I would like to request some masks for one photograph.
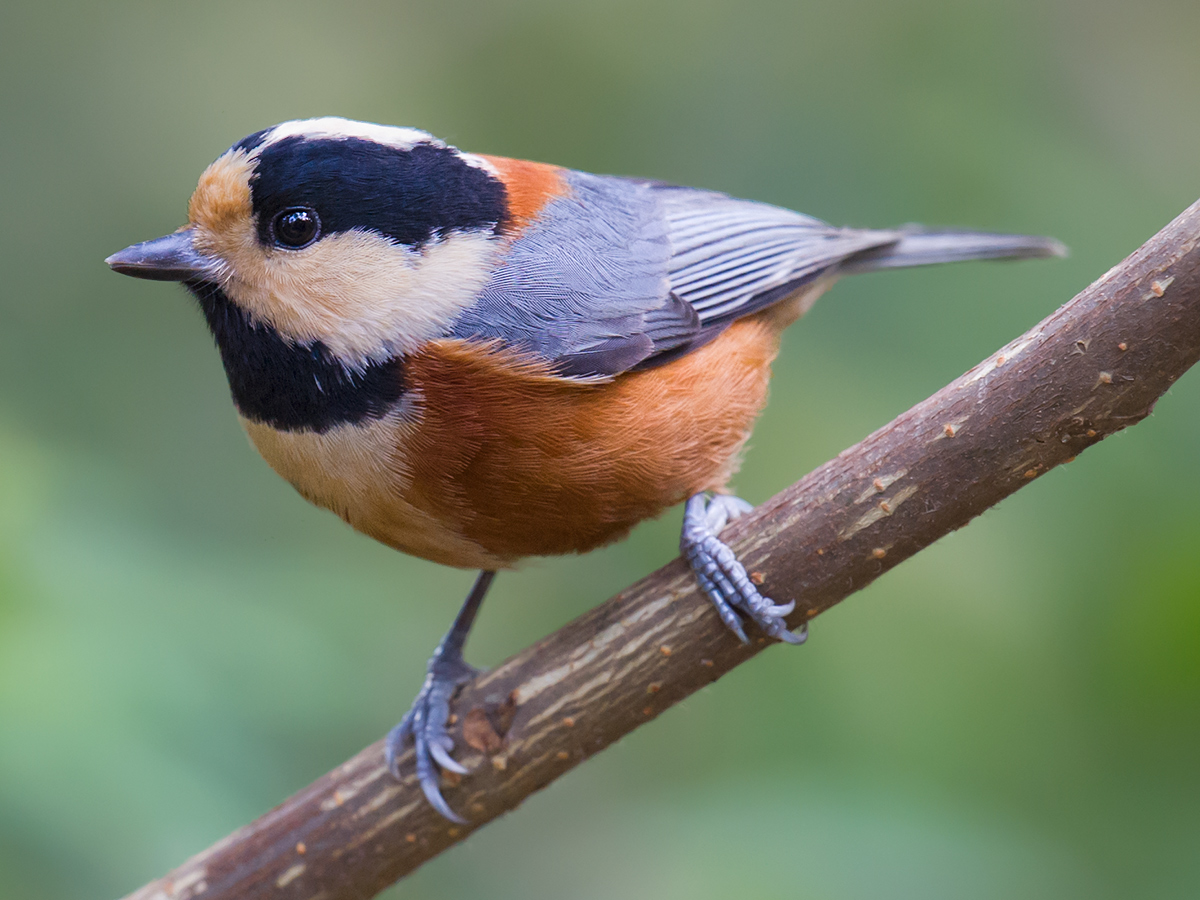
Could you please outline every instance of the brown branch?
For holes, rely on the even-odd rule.
[[[790,487],[724,532],[750,571],[766,573],[765,591],[777,600],[797,599],[793,627],[818,614],[1039,476],[1107,436],[1145,418],[1159,398],[1200,356],[1200,210],[1199,201],[1144,246],[1054,314],[942,390]],[[678,559],[465,687],[456,703],[460,759],[472,771],[445,795],[473,824],[455,827],[432,810],[415,784],[411,756],[402,761],[405,780],[394,781],[384,767],[380,742],[374,744],[259,819],[130,897],[149,898],[365,898],[381,890],[630,731],[762,650],[762,640],[745,647],[730,637]]]

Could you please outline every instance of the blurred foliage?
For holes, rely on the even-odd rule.
[[[718,188],[850,224],[883,226],[910,221],[1055,234],[1074,249],[1069,261],[973,265],[867,276],[841,284],[790,334],[738,488],[756,503],[902,411],[1035,322],[1129,252],[1200,194],[1194,88],[1200,81],[1200,7],[1192,0],[911,0],[516,3],[16,3],[0,6],[0,255],[6,280],[0,306],[0,894],[45,899],[117,896],[168,870],[381,735],[405,708],[471,577],[379,548],[303,502],[254,455],[237,427],[211,340],[181,289],[112,276],[100,262],[110,252],[177,227],[200,169],[241,135],[290,117],[331,114],[425,127],[469,149]],[[1200,877],[1200,488],[1190,477],[1200,442],[1200,380],[1191,375],[1161,402],[1154,417],[1041,480],[819,620],[804,650],[775,649],[693,698],[414,875],[396,897],[1102,898],[1195,896]],[[473,660],[492,665],[674,555],[678,515],[668,515],[603,553],[538,563],[500,579],[469,648]]]

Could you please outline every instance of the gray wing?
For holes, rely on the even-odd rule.
[[[802,214],[717,193],[650,182],[568,172],[569,193],[549,202],[535,221],[513,244],[474,304],[455,321],[451,336],[495,339],[545,358],[564,376],[609,376],[671,360],[705,343],[733,321],[785,298],[808,282],[835,268],[857,271],[981,257],[1050,255],[1059,245],[1041,238],[957,232],[926,233],[840,229]]]
[[[533,224],[513,244],[474,304],[455,321],[451,336],[495,339],[545,358],[564,376],[608,376],[677,356],[700,344],[733,320],[777,300],[850,254],[897,240],[894,232],[854,232],[835,229],[811,217],[717,193],[570,171],[568,195],[550,201]]]
[[[654,188],[660,199],[672,245],[669,276],[672,291],[696,310],[703,330],[719,327],[778,301],[848,259],[862,252],[895,244],[901,237],[900,232],[839,229],[819,220],[789,210],[704,191],[657,184]]]
[[[569,171],[569,193],[550,201],[531,225],[513,243],[474,304],[462,313],[453,326],[452,336],[468,338],[498,338],[506,344],[542,356],[566,376],[609,376],[627,370],[660,351],[687,342],[700,328],[699,318],[690,306],[671,293],[669,280],[670,240],[658,200],[645,184]]]

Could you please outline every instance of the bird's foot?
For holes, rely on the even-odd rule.
[[[468,771],[449,755],[455,744],[446,727],[450,714],[449,703],[458,689],[480,671],[465,662],[459,654],[443,654],[444,644],[435,651],[428,665],[425,681],[410,709],[388,735],[385,742],[385,757],[389,769],[396,778],[400,778],[398,760],[407,742],[412,740],[419,784],[430,804],[444,817],[459,824],[467,822],[449,807],[440,791],[440,768],[461,775]]]
[[[745,501],[729,495],[717,495],[709,499],[702,493],[689,498],[686,505],[680,544],[682,554],[688,562],[701,588],[714,605],[722,621],[744,644],[749,642],[743,626],[743,614],[769,636],[793,644],[802,644],[807,636],[807,624],[798,632],[790,631],[783,618],[794,610],[795,602],[777,605],[760,593],[733,551],[716,536],[729,521],[751,510],[752,506]]]
[[[495,575],[494,571],[482,571],[465,600],[453,624],[430,658],[424,683],[411,707],[397,726],[386,737],[384,746],[386,763],[393,776],[400,780],[399,761],[408,739],[412,740],[419,785],[430,803],[446,819],[462,824],[467,821],[451,810],[440,793],[440,768],[463,776],[468,771],[449,755],[455,744],[447,729],[450,712],[449,705],[458,689],[480,672],[463,659],[463,647],[479,608]]]

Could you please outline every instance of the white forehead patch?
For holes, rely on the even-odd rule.
[[[271,129],[262,144],[270,145],[289,137],[332,138],[357,138],[400,149],[408,149],[423,143],[441,147],[446,145],[428,133],[418,129],[354,121],[338,117],[323,117],[305,120],[295,120],[282,123]]]
[[[358,138],[407,151],[420,143],[438,147],[448,146],[445,142],[420,129],[355,121],[339,117],[322,117],[304,120],[294,120],[282,123],[270,129],[259,149],[287,138],[296,136],[317,139]],[[494,177],[498,175],[496,168],[489,162],[478,155],[465,153],[455,148],[450,148],[467,164],[486,171]]]

